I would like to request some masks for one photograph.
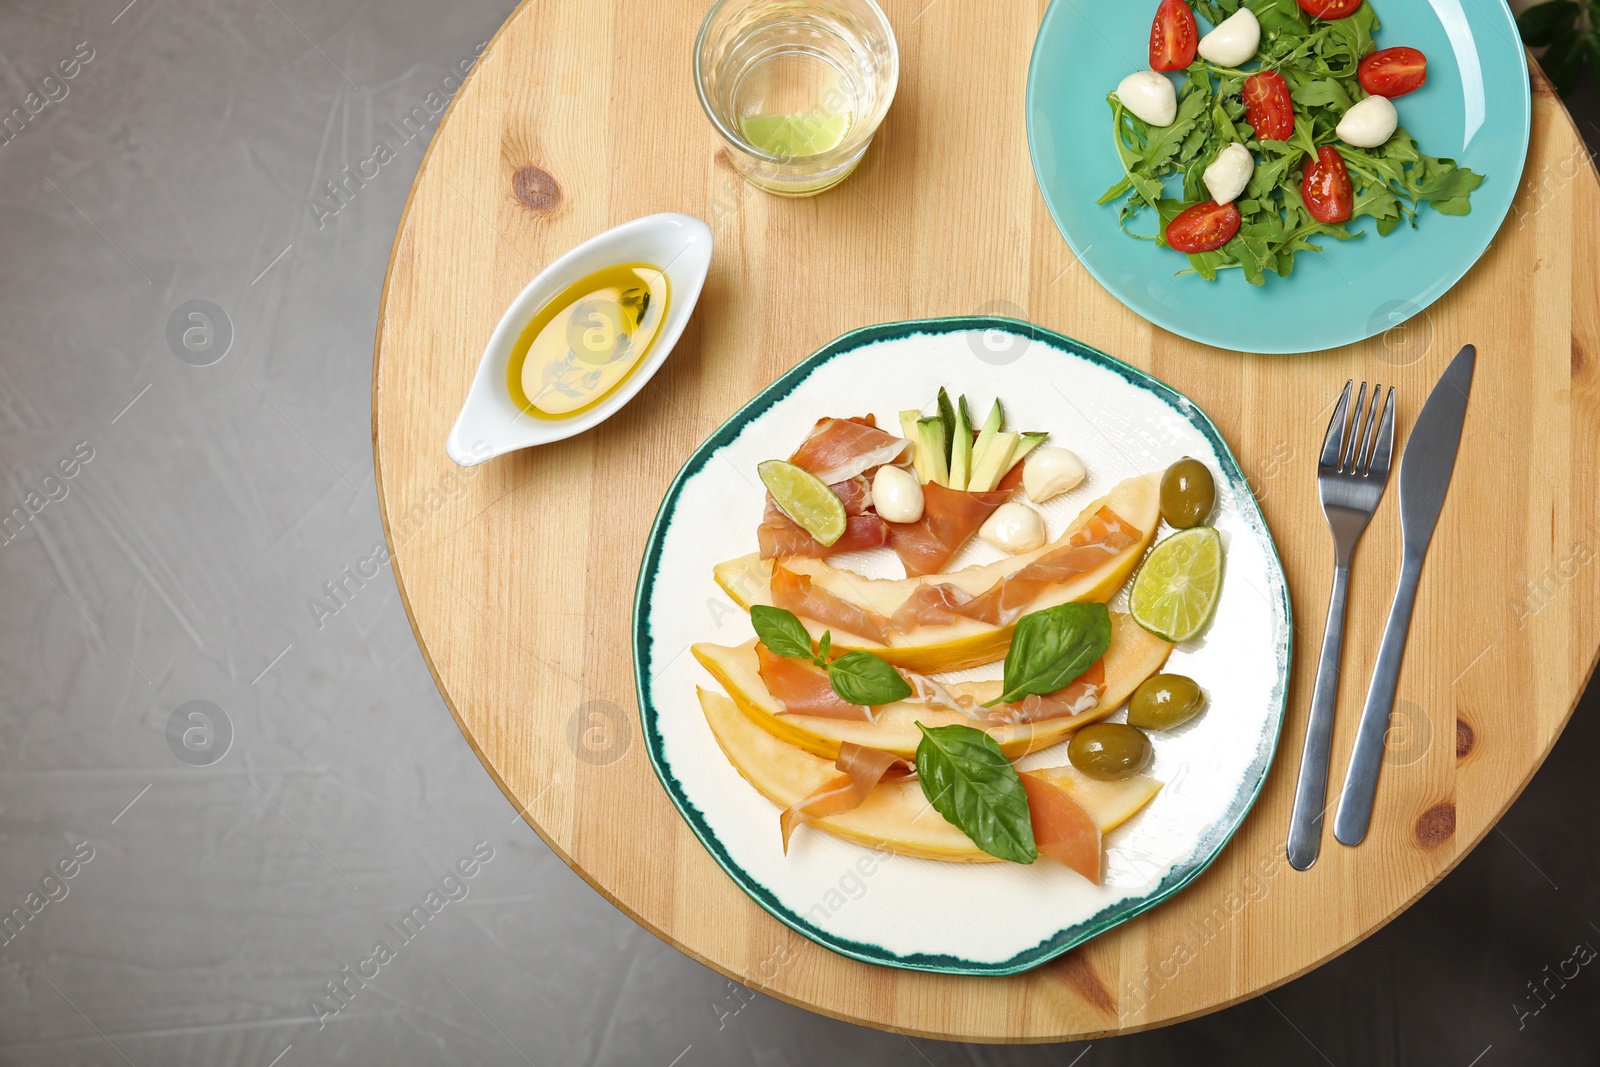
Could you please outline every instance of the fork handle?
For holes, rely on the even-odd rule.
[[[1331,745],[1342,649],[1346,600],[1349,580],[1348,561],[1336,565],[1328,613],[1286,847],[1289,862],[1294,869],[1305,870],[1312,866],[1319,854],[1326,800]]]
[[[1334,826],[1335,838],[1349,847],[1359,844],[1368,832],[1383,754],[1422,565],[1421,553],[1405,554],[1395,597],[1385,629],[1365,703]]]

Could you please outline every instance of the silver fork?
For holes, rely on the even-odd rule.
[[[1319,458],[1318,479],[1321,501],[1335,544],[1335,569],[1328,614],[1286,848],[1291,867],[1306,870],[1318,859],[1324,817],[1333,725],[1339,676],[1350,565],[1353,551],[1383,496],[1391,466],[1394,431],[1394,390],[1391,386],[1378,416],[1380,384],[1373,387],[1367,404],[1368,384],[1362,382],[1352,412],[1350,403],[1353,380],[1346,385],[1332,415]]]

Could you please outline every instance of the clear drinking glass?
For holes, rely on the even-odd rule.
[[[706,16],[697,39],[694,58],[697,92],[708,116],[729,145],[729,156],[736,167],[752,184],[781,196],[809,196],[842,181],[859,162],[891,103],[898,81],[898,50],[891,25],[874,0],[717,0]]]

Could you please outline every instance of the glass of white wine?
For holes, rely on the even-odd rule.
[[[898,48],[891,25],[874,0],[717,0],[706,16],[697,39],[694,56],[697,91],[707,115],[728,144],[731,162],[750,182],[767,191],[786,196],[811,196],[841,182],[856,166],[869,145],[892,100],[898,81]]]

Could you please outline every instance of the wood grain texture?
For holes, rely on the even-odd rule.
[[[430,147],[400,226],[384,294],[374,367],[374,442],[381,503],[402,596],[441,693],[490,773],[548,844],[619,908],[674,945],[754,989],[838,1018],[923,1036],[1000,1041],[1054,1040],[1133,1030],[1187,1018],[1273,988],[1354,945],[1415,901],[1492,827],[1544,759],[1590,675],[1599,643],[1600,283],[1591,242],[1600,229],[1600,184],[1560,102],[1535,74],[1534,135],[1523,190],[1495,245],[1460,286],[1402,331],[1356,346],[1299,357],[1258,357],[1201,347],[1154,328],[1119,305],[1074,261],[1034,186],[1022,118],[1027,61],[1043,6],[889,0],[904,59],[899,97],[857,175],[820,198],[792,201],[759,194],[734,175],[699,109],[687,71],[700,6],[676,0],[542,0],[519,7],[470,78]],[[652,775],[639,735],[630,650],[631,601],[639,559],[656,507],[678,467],[705,436],[777,375],[841,332],[873,322],[998,310],[1028,318],[1137,364],[1196,399],[1218,423],[1252,479],[1283,555],[1297,616],[1292,700],[1279,756],[1256,809],[1215,865],[1176,899],[1032,973],[1005,979],[953,978],[875,968],[836,956],[789,931],[743,896],[693,837]],[[1306,875],[1287,868],[1283,845],[1333,558],[1315,489],[1314,460],[1330,403],[1348,377],[1397,384],[1402,433],[1453,352],[1470,340],[1481,354],[1457,475],[1424,575],[1399,693],[1404,729],[1381,781],[1373,832],[1360,849],[1326,841],[1321,861]],[[662,372],[624,411],[594,432],[462,472],[446,458],[443,443],[498,314],[534,273],[563,250],[619,221],[664,209],[691,212],[711,222],[718,247],[698,313]],[[1332,777],[1341,780],[1399,563],[1399,512],[1391,494],[1366,534],[1353,577]],[[575,736],[591,711],[611,715],[611,729]]]

